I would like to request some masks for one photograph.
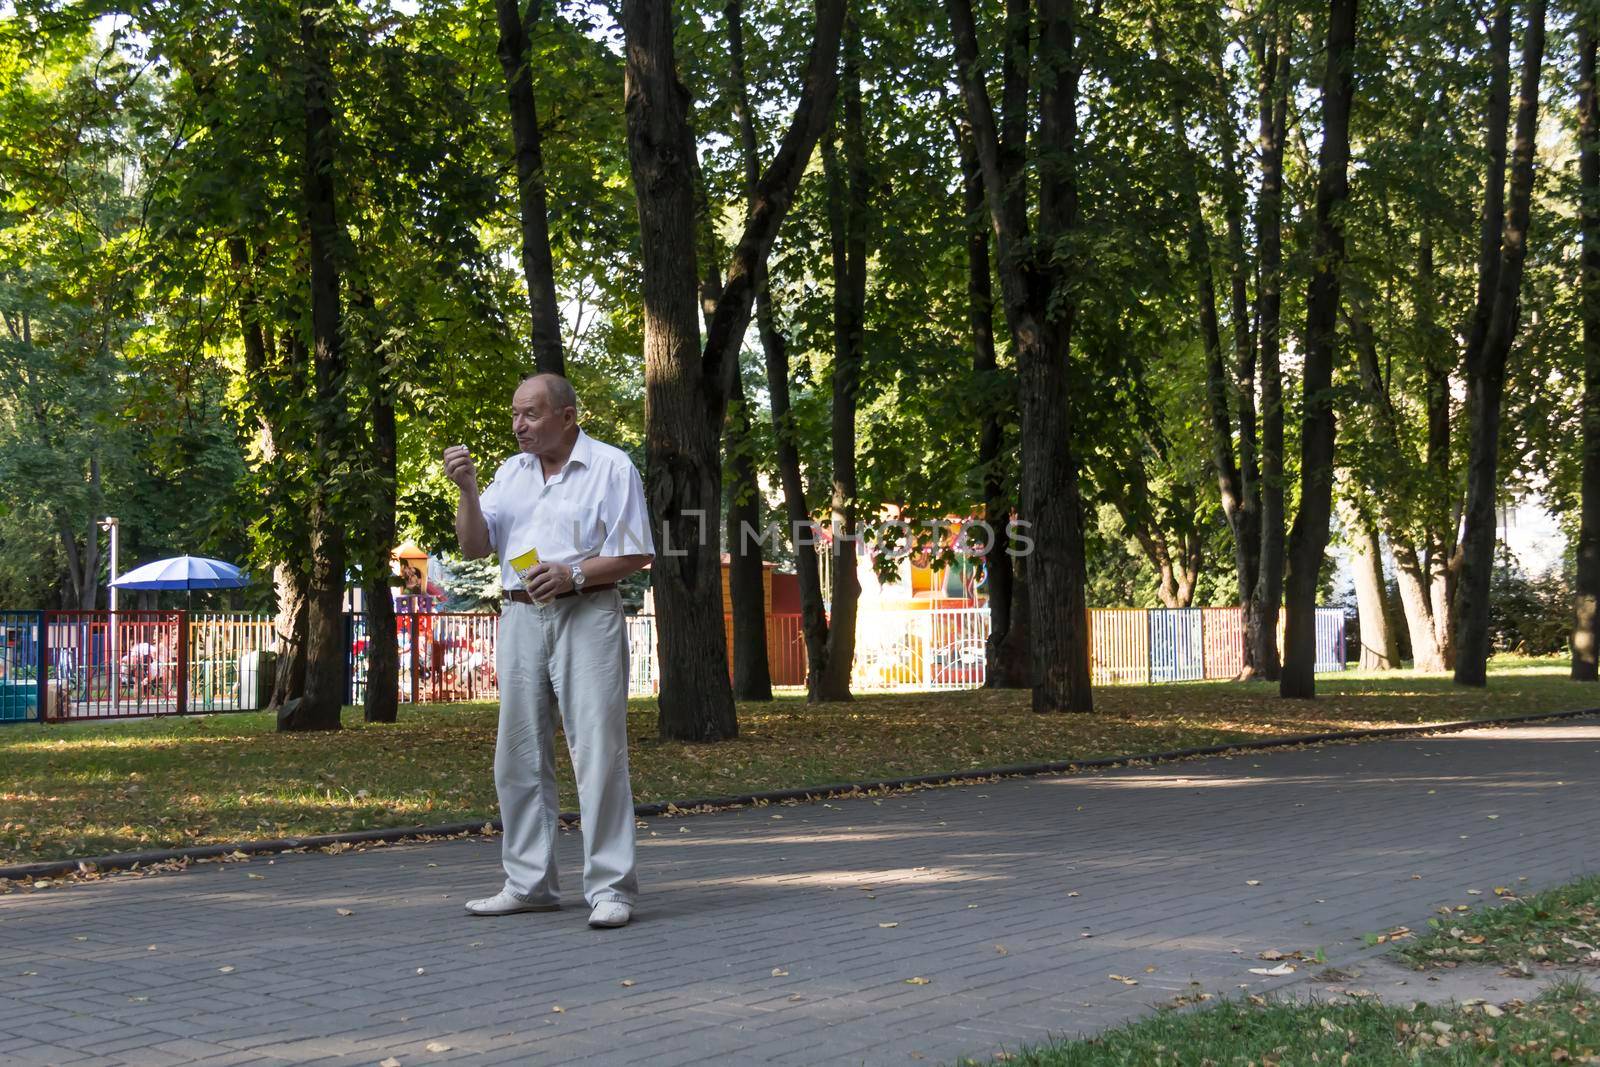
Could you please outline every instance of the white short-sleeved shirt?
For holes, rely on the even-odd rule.
[[[655,555],[642,481],[630,458],[618,448],[597,441],[580,430],[570,457],[560,472],[546,481],[539,457],[521,452],[504,461],[479,499],[492,547],[501,562],[502,588],[523,588],[508,560],[536,548],[541,562],[571,564],[596,556]]]

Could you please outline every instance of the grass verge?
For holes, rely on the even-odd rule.
[[[1027,1049],[1005,1057],[1006,1064],[1030,1067],[1159,1067],[1163,1064],[1187,1067],[1299,1067],[1316,1064],[1379,1067],[1391,1065],[1448,1065],[1513,1064],[1524,1067],[1552,1064],[1600,1064],[1600,998],[1571,983],[1553,987],[1531,1003],[1512,1001],[1500,1006],[1481,1004],[1459,1007],[1397,1007],[1368,1002],[1333,1005],[1277,1003],[1257,997],[1246,1003],[1226,1002],[1211,1009],[1154,1016],[1089,1039]]]
[[[1401,948],[1396,955],[1420,967],[1466,963],[1527,963],[1600,967],[1600,874],[1519,899],[1506,887],[1494,887],[1504,902],[1458,919],[1430,919],[1430,932]]]
[[[397,725],[367,725],[355,709],[346,710],[343,730],[325,734],[277,734],[268,712],[106,723],[0,726],[0,865],[143,849],[494,818],[496,807],[491,768],[497,710],[493,704],[405,707]],[[659,741],[654,701],[635,701],[629,711],[630,757],[637,800],[668,800],[957,771],[1003,765],[1097,758],[1261,740],[1298,734],[1449,722],[1588,707],[1600,702],[1594,689],[1567,680],[1564,662],[1496,661],[1488,689],[1458,689],[1447,677],[1408,673],[1322,676],[1317,701],[1282,701],[1269,684],[1218,682],[1100,689],[1094,714],[1040,716],[1029,712],[1026,692],[979,691],[863,697],[847,704],[812,706],[795,696],[740,707],[740,737],[714,746]],[[570,767],[558,744],[563,808],[575,807]]]

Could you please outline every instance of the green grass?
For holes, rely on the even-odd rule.
[[[1600,1064],[1600,998],[1569,984],[1551,989],[1531,1004],[1514,1000],[1502,1006],[1442,1007],[1395,1007],[1370,1002],[1312,1005],[1269,1002],[1254,997],[1251,1003],[1227,1002],[1207,1010],[1157,1015],[1089,1039],[1027,1049],[1007,1056],[1005,1062],[1033,1067],[1234,1067],[1303,1067],[1316,1064],[1357,1066],[1506,1064],[1527,1067],[1550,1064]]]
[[[1508,887],[1494,887],[1504,903],[1455,919],[1433,919],[1428,934],[1404,946],[1397,955],[1419,966],[1470,962],[1579,964],[1600,967],[1600,876],[1593,876],[1522,899],[1516,898]]]
[[[480,704],[405,708],[397,725],[367,725],[347,709],[344,730],[326,734],[276,735],[272,714],[256,713],[110,723],[0,726],[0,864],[226,841],[492,818],[496,811],[491,769],[497,709]],[[659,742],[652,700],[632,703],[629,726],[633,783],[639,801],[669,800],[1024,763],[1116,756],[1327,731],[1441,722],[1600,706],[1600,689],[1568,681],[1564,662],[1496,661],[1488,690],[1457,689],[1447,677],[1405,673],[1323,676],[1317,701],[1280,701],[1275,686],[1261,683],[1202,683],[1098,689],[1095,714],[1038,716],[1029,711],[1027,693],[982,691],[866,697],[843,705],[809,706],[799,696],[740,707],[740,738],[714,746]],[[564,809],[576,806],[564,750],[559,759]]]

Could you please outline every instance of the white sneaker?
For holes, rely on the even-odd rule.
[[[602,901],[593,907],[587,924],[593,928],[618,928],[627,925],[631,918],[631,905],[616,901]]]
[[[468,913],[477,916],[496,916],[524,912],[538,912],[559,910],[559,903],[535,903],[529,902],[515,895],[505,888],[493,897],[466,901],[465,909]]]

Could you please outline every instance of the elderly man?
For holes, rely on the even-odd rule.
[[[521,451],[500,465],[490,486],[479,494],[475,465],[466,447],[453,445],[444,451],[445,471],[461,492],[455,526],[464,557],[499,555],[504,598],[497,653],[501,705],[494,770],[503,827],[502,858],[507,880],[497,895],[465,904],[472,915],[489,916],[559,908],[555,842],[559,816],[551,718],[559,709],[576,777],[585,854],[584,889],[592,928],[620,927],[629,923],[637,891],[633,802],[628,773],[626,721],[628,642],[617,582],[648,564],[653,554],[641,478],[624,452],[592,439],[577,426],[577,400],[571,384],[560,375],[542,374],[523,380],[512,397],[512,428]],[[519,575],[511,560],[536,551],[538,565]]]

